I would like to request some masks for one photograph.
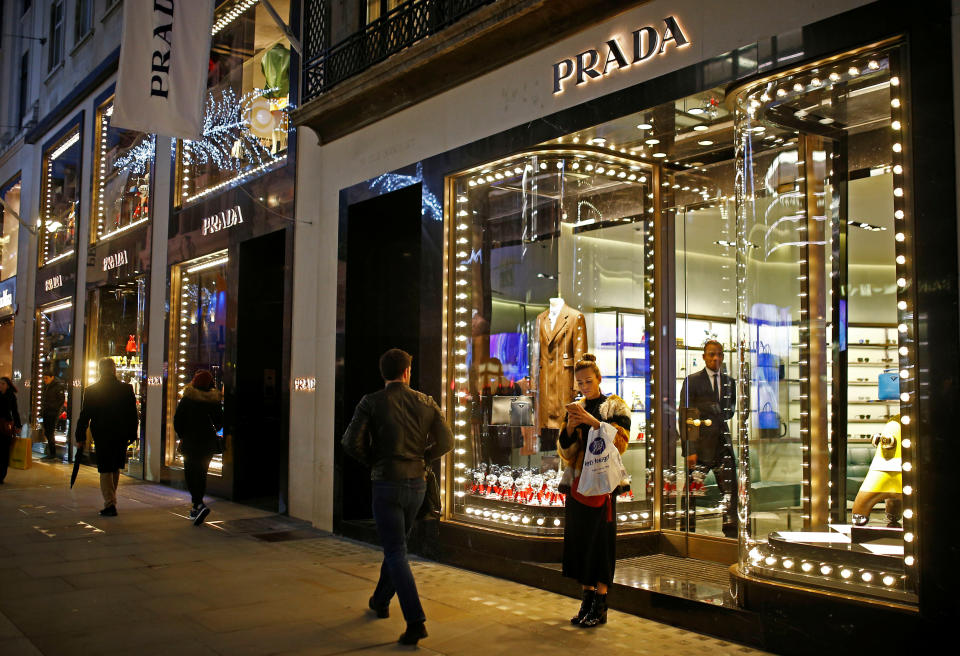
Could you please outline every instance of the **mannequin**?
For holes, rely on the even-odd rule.
[[[890,420],[881,432],[873,436],[872,441],[877,448],[875,456],[854,501],[852,512],[854,525],[863,526],[867,524],[873,507],[881,500],[886,500],[886,515],[888,522],[888,528],[901,528],[900,521],[902,514],[902,501],[901,436],[899,416]]]
[[[541,451],[556,451],[556,439],[565,413],[564,406],[572,401],[576,395],[574,376],[574,365],[588,349],[585,319],[582,313],[566,305],[562,297],[551,298],[549,308],[537,317],[537,330],[539,345],[537,388],[537,420],[541,441]]]

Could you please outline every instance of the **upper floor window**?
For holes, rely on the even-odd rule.
[[[22,3],[21,12],[21,16],[26,14],[26,12],[30,9],[32,4],[31,0],[23,0]]]
[[[50,11],[49,37],[48,40],[48,71],[52,70],[61,63],[63,59],[64,5],[63,0],[57,0],[51,4]]]
[[[12,213],[20,213],[21,182],[19,176],[0,189],[0,195],[5,203],[0,206],[0,280],[5,280],[17,274],[18,239],[19,235],[19,222]],[[8,207],[11,212],[5,211]]]
[[[18,126],[22,126],[25,117],[27,112],[29,83],[29,50],[26,50],[21,57],[21,61],[19,78],[18,101]]]
[[[93,219],[91,223],[90,239],[92,243],[125,231],[149,220],[151,205],[151,189],[150,182],[154,159],[155,135],[111,127],[110,122],[113,112],[113,98],[99,106],[97,113],[98,121],[97,144],[95,151],[94,173],[96,180],[94,186]]]
[[[75,240],[80,199],[81,136],[79,126],[69,132],[61,139],[52,145],[44,152],[43,165],[44,176],[41,197],[41,219],[39,267],[74,254]]]
[[[208,90],[202,139],[180,142],[178,162],[178,204],[187,204],[234,184],[239,184],[281,164],[286,159],[289,123],[290,49],[288,40],[263,5],[256,0],[231,0],[221,4],[215,13],[208,73]],[[273,0],[272,5],[280,16],[289,16],[291,0]]]
[[[365,23],[369,24],[378,19],[404,2],[406,0],[364,0],[366,5],[366,19]]]
[[[93,25],[93,0],[76,0],[75,8],[74,33],[74,43],[76,44],[91,32]]]

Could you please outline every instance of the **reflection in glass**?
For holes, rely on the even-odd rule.
[[[216,389],[223,390],[224,353],[226,336],[227,291],[226,274],[228,258],[226,250],[175,267],[179,284],[171,301],[170,373],[168,387],[168,434],[167,465],[182,467],[183,463],[179,448],[179,441],[172,428],[173,413],[185,387],[198,369],[206,369],[213,374]],[[215,454],[210,464],[210,472],[218,475],[222,472],[223,462],[221,454]]]
[[[19,222],[13,213],[20,214],[21,184],[19,177],[16,180],[0,190],[0,195],[5,203],[0,205],[0,280],[4,280],[17,274]]]
[[[45,152],[44,163],[43,189],[41,199],[40,266],[73,253],[76,233],[80,194],[81,143],[79,127]]]

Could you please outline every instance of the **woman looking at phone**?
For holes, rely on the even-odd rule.
[[[573,481],[570,492],[566,497],[562,573],[579,581],[582,587],[582,603],[576,616],[570,622],[588,628],[607,622],[607,587],[613,580],[616,558],[616,496],[626,490],[619,487],[609,494],[594,496],[583,496],[577,491],[589,430],[600,427],[602,421],[617,428],[614,444],[621,454],[625,452],[628,444],[630,424],[630,408],[622,399],[614,394],[605,395],[600,391],[601,375],[594,354],[584,354],[582,359],[575,364],[575,381],[583,398],[566,406],[567,413],[561,428],[559,439],[559,454],[567,466],[573,469]]]

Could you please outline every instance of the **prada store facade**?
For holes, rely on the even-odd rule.
[[[621,397],[630,412],[629,444],[623,460],[632,484],[615,502],[619,559],[658,554],[729,565],[729,596],[718,591],[715,602],[794,627],[814,627],[813,606],[850,619],[823,634],[850,638],[871,617],[900,622],[899,642],[938,616],[944,588],[935,578],[951,554],[943,525],[946,451],[938,436],[949,429],[958,362],[956,204],[951,116],[939,115],[938,102],[949,104],[949,48],[923,36],[939,18],[917,15],[901,20],[894,4],[874,2],[564,109],[342,189],[339,200],[337,435],[341,434],[356,402],[375,382],[375,356],[394,345],[414,354],[414,386],[436,396],[455,431],[455,449],[442,462],[444,506],[437,557],[464,563],[503,561],[558,562],[564,528],[564,466],[556,450],[565,405],[577,398],[573,365],[588,352],[597,356],[603,393]],[[649,58],[669,58],[703,38],[698,22],[662,8],[636,12],[592,47],[555,56],[550,75],[555,98],[604,81]],[[343,533],[366,518],[355,466],[338,454],[333,521]],[[740,638],[776,650],[797,650],[775,630],[767,638]],[[361,305],[379,279],[385,301],[377,310]],[[390,248],[350,237],[378,230]],[[410,323],[398,317],[410,306],[420,310]],[[485,569],[522,577],[515,566]],[[379,273],[367,263],[381,258],[390,264]],[[389,207],[390,226],[377,221]]]

